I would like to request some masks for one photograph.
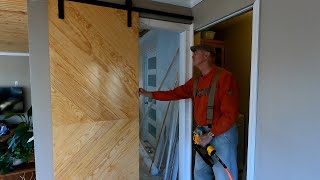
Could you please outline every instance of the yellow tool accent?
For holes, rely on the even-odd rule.
[[[215,150],[213,146],[208,146],[207,149],[208,155],[213,156],[211,155],[215,154],[216,151]]]
[[[198,134],[194,132],[193,135],[193,140],[195,144],[199,145],[199,138],[200,138],[199,134]]]

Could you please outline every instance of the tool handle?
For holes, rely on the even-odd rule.
[[[215,148],[209,144],[207,145],[206,146],[207,152],[209,156],[211,156],[215,154],[216,152]]]
[[[202,158],[205,162],[206,163],[212,168],[214,164],[214,162],[212,158],[206,153],[202,152],[202,147],[199,145],[194,145],[194,150],[198,151],[197,152]]]

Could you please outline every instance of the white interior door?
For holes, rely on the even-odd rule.
[[[144,97],[144,109],[147,110],[147,114],[143,115],[145,116],[144,136],[144,140],[151,144],[154,147],[156,147],[156,136],[158,132],[157,127],[157,114],[156,101],[152,102],[152,98]],[[148,91],[156,91],[157,89],[157,61],[156,52],[154,49],[154,51],[147,53],[144,64],[145,74],[144,79],[144,88]],[[148,110],[149,106],[151,108]]]

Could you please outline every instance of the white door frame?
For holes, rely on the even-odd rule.
[[[226,16],[215,21],[207,25],[195,30],[200,31],[209,27],[236,16],[248,11],[252,9],[253,10],[252,33],[252,46],[251,59],[250,90],[249,113],[249,118],[248,139],[247,162],[247,180],[254,180],[255,160],[256,135],[257,110],[258,88],[258,79],[259,71],[258,67],[259,63],[258,59],[259,49],[259,38],[260,16],[260,0],[256,0],[253,4],[246,7]]]
[[[176,23],[164,21],[145,18],[140,18],[140,28],[151,29],[158,29],[176,32],[180,33],[180,48],[179,71],[179,85],[183,84],[192,77],[192,63],[191,52],[189,48],[193,45],[193,24],[189,25],[180,23]],[[192,178],[191,167],[192,169],[192,146],[191,142],[192,124],[192,103],[190,99],[188,100],[180,100],[179,103],[179,166],[179,180],[191,180]]]
[[[251,78],[250,87],[250,91],[249,114],[249,118],[248,139],[247,163],[247,180],[254,180],[255,160],[256,137],[256,133],[257,111],[258,90],[259,60],[259,43],[260,21],[260,0],[256,0],[254,4],[253,5],[253,10],[252,33],[252,44],[251,67],[251,71],[250,80]]]
[[[18,56],[29,57],[29,53],[15,52],[0,52],[0,56]]]

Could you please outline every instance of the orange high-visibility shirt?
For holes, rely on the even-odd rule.
[[[238,86],[235,79],[229,71],[223,70],[219,78],[217,83],[217,87],[215,95],[214,108],[211,132],[216,136],[220,135],[228,130],[236,123],[239,113],[239,97]],[[154,99],[164,101],[176,100],[183,99],[192,98],[193,105],[194,109],[194,118],[198,126],[207,126],[207,116],[208,96],[210,88],[212,82],[214,77],[218,70],[218,67],[214,67],[209,73],[201,77],[200,77],[197,88],[196,90],[204,93],[196,93],[198,94],[194,99],[193,94],[193,89],[194,77],[188,81],[183,85],[176,88],[172,90],[166,91],[157,91],[152,93]]]

